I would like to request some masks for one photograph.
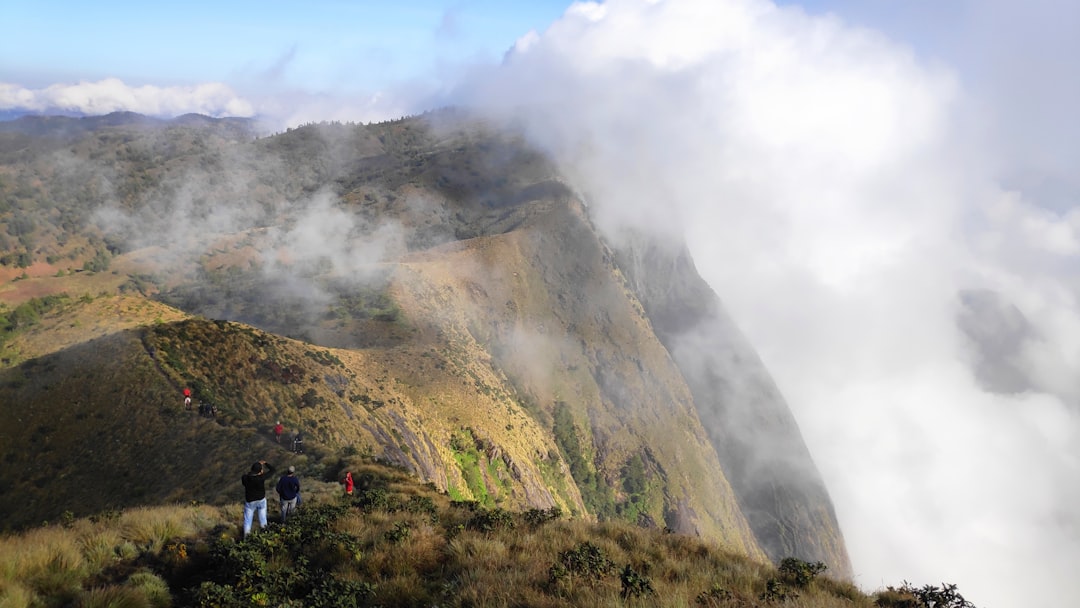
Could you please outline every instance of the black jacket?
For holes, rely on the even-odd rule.
[[[265,486],[265,480],[267,476],[273,472],[274,468],[269,463],[265,463],[261,473],[249,473],[242,476],[242,480],[245,490],[245,502],[251,502],[261,500],[266,497]]]

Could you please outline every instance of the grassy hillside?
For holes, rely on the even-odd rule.
[[[558,450],[545,431],[525,415],[507,416],[508,393],[491,370],[470,358],[454,358],[430,344],[391,351],[335,351],[265,333],[239,324],[191,318],[160,304],[130,295],[75,299],[61,298],[31,326],[8,339],[4,348],[21,362],[0,371],[0,401],[11,424],[0,427],[0,458],[7,464],[0,473],[5,527],[32,524],[68,511],[81,515],[106,508],[187,499],[213,502],[221,500],[245,463],[259,456],[280,458],[286,448],[271,441],[268,431],[279,419],[290,433],[303,430],[310,454],[346,448],[415,470],[456,496],[494,506],[559,506],[567,511],[584,512],[569,474],[547,455]],[[219,416],[210,420],[182,407],[181,388],[192,388],[195,401],[215,404]],[[477,378],[489,385],[486,395],[476,390]]]
[[[81,519],[64,512],[50,525],[0,538],[0,602],[6,608],[73,605],[89,607],[281,606],[328,607],[363,606],[537,606],[700,606],[722,608],[780,606],[815,608],[852,607],[918,608],[971,606],[951,586],[890,588],[868,595],[850,584],[831,579],[818,565],[789,559],[777,569],[698,538],[612,522],[599,525],[566,520],[557,509],[512,512],[454,500],[400,471],[358,458],[338,456],[332,471],[316,472],[300,467],[304,501],[295,517],[281,525],[273,509],[269,528],[239,539],[240,503],[213,506],[191,503],[103,512]],[[359,483],[355,496],[345,497],[331,475],[349,468]]]

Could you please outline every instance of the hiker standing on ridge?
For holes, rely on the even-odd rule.
[[[287,474],[282,476],[276,485],[276,492],[278,493],[280,501],[281,521],[284,523],[289,515],[296,509],[298,503],[300,488],[299,481],[295,474],[295,466],[289,466]]]
[[[252,464],[250,472],[242,476],[241,480],[245,490],[245,499],[243,511],[243,534],[245,538],[250,533],[254,516],[258,512],[260,529],[265,529],[267,525],[267,503],[265,495],[265,480],[267,475],[273,472],[274,468],[264,460]]]
[[[273,429],[276,443],[280,443],[280,439],[284,429],[280,421],[278,421]]]
[[[190,388],[185,387],[182,392],[184,397],[184,404],[185,410],[190,410],[192,401],[191,398],[191,392]]]
[[[354,490],[354,483],[351,471],[347,471],[344,478],[342,482],[344,484],[345,494],[348,495],[352,495]]]

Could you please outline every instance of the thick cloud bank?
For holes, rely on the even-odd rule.
[[[39,89],[30,89],[11,83],[0,82],[0,110],[13,110],[31,112],[66,112],[90,115],[99,115],[117,111],[130,111],[152,116],[171,117],[188,113],[195,113],[218,117],[226,116],[251,117],[255,112],[252,104],[239,96],[228,86],[220,83],[205,83],[187,87],[131,86],[116,78],[110,78],[95,82],[82,82],[75,84],[58,84]]]
[[[1076,277],[1080,216],[1069,206],[1044,204],[1037,189],[1017,190],[1015,172],[1033,169],[1008,165],[1008,134],[987,121],[996,100],[980,96],[1002,87],[975,86],[948,66],[932,65],[878,32],[759,0],[612,0],[603,4],[577,2],[548,30],[523,37],[498,70],[478,72],[458,90],[454,100],[514,115],[526,114],[532,135],[559,158],[610,235],[629,227],[687,236],[699,268],[761,353],[793,408],[836,503],[859,583],[869,590],[888,584],[954,582],[978,606],[1057,605],[1080,592],[1073,569],[1080,560],[1080,430],[1077,371],[1080,360],[1080,315]],[[985,380],[997,364],[1012,374],[1008,390]]]

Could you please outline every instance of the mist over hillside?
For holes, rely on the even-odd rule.
[[[1029,605],[1033,586],[1047,605],[1076,592],[1065,565],[1080,560],[1077,511],[1080,413],[1075,377],[1080,349],[1075,269],[1077,249],[1076,181],[1060,168],[1077,160],[1067,114],[1051,112],[1064,99],[1075,99],[1076,81],[1051,69],[1076,37],[1061,36],[1061,7],[999,4],[996,11],[975,7],[947,39],[984,54],[965,57],[987,71],[972,79],[902,43],[839,19],[767,2],[626,2],[576,5],[544,32],[524,37],[499,66],[473,71],[450,96],[455,101],[516,119],[586,196],[599,229],[616,244],[624,233],[685,237],[692,261],[757,352],[788,402],[833,498],[858,575],[869,582],[950,569],[963,587],[1012,607]],[[1005,49],[1031,63],[980,61]],[[1019,567],[1030,586],[1008,582]]]
[[[45,502],[57,479],[79,480],[85,473],[65,462],[68,452],[91,453],[97,431],[120,432],[115,420],[97,417],[58,448],[50,438],[76,401],[81,421],[103,401],[149,407],[145,433],[153,437],[179,415],[166,395],[186,384],[221,411],[214,435],[239,433],[250,446],[268,420],[282,419],[328,449],[362,449],[413,471],[451,495],[494,504],[563,508],[580,517],[623,520],[716,539],[752,557],[824,561],[838,577],[852,572],[828,494],[779,391],[679,247],[649,238],[611,243],[597,231],[589,208],[549,156],[530,145],[519,128],[456,109],[376,125],[316,124],[257,138],[235,121],[184,117],[166,122],[118,114],[98,119],[31,119],[7,131],[4,187],[13,202],[4,218],[19,229],[4,262],[23,271],[0,292],[12,312],[2,353],[8,377],[5,402],[27,404],[32,441],[11,437],[8,459],[18,471],[46,447],[53,476],[38,477],[14,523],[55,516],[64,506]],[[108,340],[110,359],[80,361],[84,340]],[[102,495],[123,504],[153,501],[152,483],[132,495],[117,489]],[[165,322],[158,302],[217,323]],[[122,463],[147,447],[112,444],[104,451]],[[190,467],[172,467],[161,483],[178,483]],[[298,341],[292,344],[236,326],[234,321]],[[158,440],[179,449],[192,439],[175,436]],[[207,500],[222,500],[224,493],[208,487],[198,492]],[[128,300],[97,302],[115,289]],[[137,382],[112,362],[139,370]],[[706,352],[723,353],[721,360],[699,359]],[[109,507],[95,498],[81,509]],[[80,388],[94,376],[109,380]]]

